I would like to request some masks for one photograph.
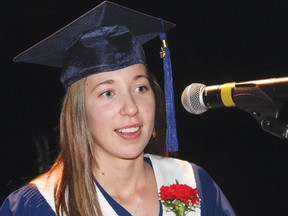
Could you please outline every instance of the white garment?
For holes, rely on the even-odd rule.
[[[158,192],[161,186],[168,186],[176,183],[176,179],[180,184],[185,184],[193,188],[197,187],[195,178],[193,170],[191,165],[189,162],[182,160],[173,158],[169,158],[148,154],[146,154],[145,157],[149,157],[151,161],[156,179]],[[54,197],[54,184],[57,177],[57,173],[53,173],[49,178],[43,178],[37,179],[31,182],[35,184],[42,195],[46,200],[53,210],[56,212],[55,208]],[[119,216],[110,205],[96,185],[99,202],[104,216]],[[201,216],[200,208],[197,208],[195,212],[188,212],[187,216]],[[175,216],[175,212],[166,212],[164,207],[162,204],[163,212],[163,216]]]

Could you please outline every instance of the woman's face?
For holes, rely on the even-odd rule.
[[[89,126],[91,130],[95,144],[95,153],[97,157],[102,156],[125,158],[134,158],[138,156],[142,153],[150,138],[154,127],[155,107],[155,99],[154,94],[149,82],[145,65],[141,64],[136,64],[122,69],[111,72],[105,72],[92,75],[87,77],[85,84],[85,105]]]

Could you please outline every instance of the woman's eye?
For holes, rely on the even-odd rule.
[[[100,95],[100,97],[112,97],[113,96],[113,92],[111,91],[105,91],[104,93],[103,91]]]
[[[141,87],[137,87],[135,91],[137,93],[143,93],[147,91],[148,89],[148,87],[146,86],[139,86]]]

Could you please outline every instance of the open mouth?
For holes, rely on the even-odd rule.
[[[117,130],[115,130],[116,132],[124,134],[133,133],[138,132],[140,129],[140,127],[132,127],[128,128],[125,128]]]

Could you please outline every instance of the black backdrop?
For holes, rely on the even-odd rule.
[[[214,109],[199,115],[193,115],[185,111],[181,104],[180,97],[185,87],[195,82],[211,85],[234,81],[244,81],[287,76],[288,68],[288,14],[288,2],[284,0],[248,1],[203,0],[166,2],[161,0],[155,1],[119,1],[114,2],[176,23],[176,28],[168,32],[168,37],[172,58],[175,94],[176,114],[181,157],[189,160],[205,168],[213,177],[223,190],[234,207],[237,215],[286,215],[288,211],[288,191],[287,187],[288,155],[288,142],[263,131],[257,121],[247,113],[237,108]],[[57,126],[61,101],[64,91],[59,83],[59,70],[28,64],[12,63],[12,58],[19,53],[52,33],[101,2],[94,0],[51,0],[47,1],[29,0],[0,1],[0,9],[1,91],[0,170],[0,195],[1,201],[13,190],[46,168],[53,160],[57,151]],[[152,71],[163,71],[158,55],[159,40],[155,39],[145,46]],[[278,116],[284,121],[288,119],[286,103]],[[162,74],[158,73],[159,80],[162,80]]]

